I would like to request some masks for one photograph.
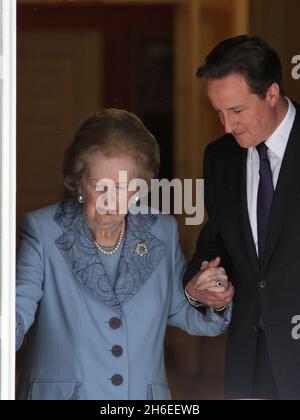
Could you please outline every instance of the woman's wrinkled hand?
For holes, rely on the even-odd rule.
[[[214,308],[219,308],[230,303],[234,294],[234,288],[229,281],[226,273],[223,267],[220,267],[220,258],[218,257],[209,262],[205,261],[203,262],[200,270],[186,286],[186,291],[191,297],[204,305],[213,307]]]

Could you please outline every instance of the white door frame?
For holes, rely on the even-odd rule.
[[[1,88],[0,143],[0,231],[1,236],[0,243],[0,294],[1,298],[0,317],[0,343],[1,347],[0,372],[0,400],[13,400],[15,396],[15,278],[16,216],[16,0],[1,0],[0,5],[1,6],[0,37],[2,41],[2,51],[0,48],[0,78]]]

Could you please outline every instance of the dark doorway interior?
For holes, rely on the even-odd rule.
[[[161,148],[162,161],[160,177],[172,179],[173,173],[173,6],[94,6],[68,5],[44,6],[37,3],[33,6],[18,6],[18,175],[18,216],[23,212],[47,205],[62,198],[61,175],[57,175],[60,170],[63,151],[67,140],[82,118],[91,112],[93,106],[124,108],[136,113],[157,138]],[[51,135],[46,139],[50,122],[44,121],[49,115],[39,115],[41,108],[40,104],[54,108],[68,97],[68,91],[61,93],[59,87],[55,96],[55,86],[45,85],[45,80],[51,80],[50,76],[45,77],[42,71],[47,61],[40,34],[47,33],[47,48],[54,48],[59,43],[57,34],[68,31],[68,37],[77,37],[82,33],[98,33],[101,38],[101,54],[97,57],[99,69],[99,79],[95,85],[94,99],[89,103],[85,97],[91,90],[92,82],[85,92],[82,80],[90,78],[87,73],[81,81],[79,70],[70,69],[71,78],[70,93],[78,89],[82,92],[59,111],[60,121],[55,121],[55,117],[51,117]],[[26,74],[32,74],[27,64],[33,65],[32,56],[37,64],[34,77],[27,78]],[[80,46],[78,50],[78,61],[85,60],[86,55]],[[65,84],[70,81],[70,77],[62,74],[59,82]],[[46,177],[38,172],[44,168],[54,172],[53,177],[48,172]],[[96,64],[88,61],[80,64],[85,69]],[[72,42],[73,54],[77,54],[74,38]],[[59,56],[59,65],[63,68],[64,58]],[[34,94],[29,102],[28,97],[34,88]],[[45,127],[37,133],[34,127]],[[52,58],[52,65],[54,69],[56,58]],[[53,46],[51,46],[51,34],[53,34]],[[65,58],[66,67],[70,57]],[[36,45],[42,53],[36,51]],[[76,68],[76,62],[70,64]],[[83,45],[88,45],[87,39]],[[39,187],[39,182],[44,184]]]

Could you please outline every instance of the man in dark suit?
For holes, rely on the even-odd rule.
[[[299,334],[293,334],[295,320],[300,313],[300,107],[285,97],[280,60],[276,52],[259,37],[239,36],[223,41],[213,49],[197,72],[198,77],[205,77],[208,98],[219,116],[226,133],[223,137],[207,146],[204,159],[205,197],[209,219],[199,236],[195,253],[187,269],[184,279],[184,286],[188,298],[193,305],[219,306],[228,301],[227,292],[202,291],[197,288],[199,271],[222,265],[235,288],[233,316],[229,329],[226,359],[226,397],[232,398],[300,399],[300,343]]]

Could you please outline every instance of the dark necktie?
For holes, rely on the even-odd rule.
[[[258,145],[257,144],[256,148],[258,152],[260,160],[260,167],[259,171],[260,177],[258,189],[257,204],[257,222],[258,244],[258,250],[259,258],[262,259],[264,253],[268,229],[270,212],[274,193],[274,189],[271,170],[270,163],[268,156],[268,147],[264,144],[266,143],[262,143]]]

